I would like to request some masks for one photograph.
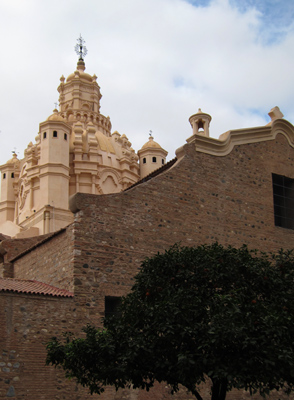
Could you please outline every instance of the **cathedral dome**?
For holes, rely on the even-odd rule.
[[[77,64],[77,70],[73,73],[72,73],[67,77],[66,82],[69,82],[76,78],[78,78],[85,81],[92,82],[93,78],[90,74],[84,72],[85,70],[85,65],[84,61],[80,60],[79,60]]]
[[[60,115],[59,116],[58,111],[59,110],[55,109],[53,110],[53,114],[48,117],[47,120],[48,121],[56,121],[65,122],[64,118]]]
[[[158,143],[153,140],[154,138],[151,136],[150,135],[148,142],[147,142],[142,146],[141,150],[149,148],[153,148],[162,149],[162,148]]]
[[[72,73],[67,77],[66,82],[70,82],[71,81],[76,77],[77,77],[82,80],[89,82],[92,82],[93,79],[91,75],[82,71],[74,71],[76,72]]]

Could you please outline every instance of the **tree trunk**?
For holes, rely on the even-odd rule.
[[[221,380],[212,380],[212,393],[211,400],[225,400],[226,396],[227,388],[227,380],[225,379]]]

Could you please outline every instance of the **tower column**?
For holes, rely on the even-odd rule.
[[[50,211],[44,211],[44,234],[50,233]]]
[[[95,194],[96,190],[96,189],[95,185],[96,181],[95,175],[92,175],[92,194]]]

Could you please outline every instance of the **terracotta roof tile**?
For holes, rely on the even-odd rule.
[[[25,250],[9,260],[11,262],[13,262],[22,257],[26,254],[30,252],[47,241],[51,240],[54,237],[62,233],[62,232],[66,231],[66,228],[71,225],[67,225],[65,228],[61,228],[61,229],[55,232],[49,234],[43,235],[39,236],[41,237],[36,237],[37,242]],[[39,238],[41,238],[42,239],[38,241]],[[19,239],[15,239],[13,240],[17,240]]]
[[[60,289],[54,286],[49,285],[38,281],[32,280],[23,280],[8,278],[0,278],[0,291],[21,293],[43,295],[47,295],[57,297],[73,297],[73,293],[68,291],[64,289]]]

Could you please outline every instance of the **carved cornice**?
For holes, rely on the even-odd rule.
[[[290,146],[294,148],[294,128],[292,124],[283,119],[277,119],[266,126],[260,127],[241,129],[229,131],[220,136],[220,140],[196,134],[187,139],[187,143],[195,145],[195,151],[205,153],[217,156],[226,156],[232,151],[235,146],[245,144],[256,143],[265,141],[274,140],[278,134],[283,134],[287,139]],[[183,146],[175,151],[178,158],[184,157],[185,151],[185,146]]]

